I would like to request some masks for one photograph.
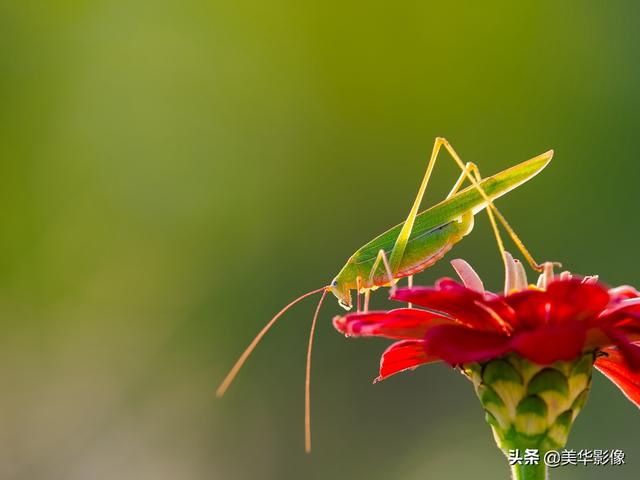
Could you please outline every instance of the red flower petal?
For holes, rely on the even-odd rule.
[[[444,279],[439,281],[435,288],[427,287],[414,287],[397,289],[391,298],[395,300],[412,303],[433,310],[445,313],[471,328],[475,328],[487,331],[503,331],[508,322],[500,317],[487,306],[482,294],[467,288],[450,279]]]
[[[433,362],[439,360],[435,356],[427,354],[424,340],[405,340],[393,344],[382,354],[380,365],[379,375],[373,382],[377,382],[385,379],[392,375],[408,369],[413,369],[420,365]]]
[[[536,326],[546,324],[548,320],[548,308],[549,300],[545,291],[537,290],[522,290],[504,297],[504,300],[516,314],[516,327],[528,329],[538,327]]]
[[[549,323],[554,324],[577,321],[593,321],[609,302],[609,294],[601,285],[589,283],[584,283],[579,279],[570,279],[551,282],[545,291],[533,290],[525,290],[506,296],[505,301],[516,311],[519,325],[525,328],[531,328]]]
[[[333,321],[334,327],[339,331],[348,336],[380,336],[397,339],[423,339],[428,328],[433,325],[444,322],[452,322],[452,320],[432,312],[415,309],[403,308],[389,311],[375,311],[363,313],[356,313],[335,317]]]
[[[584,283],[579,279],[573,279],[569,281],[557,281],[553,282],[548,286],[546,291],[550,304],[549,317],[550,323],[561,323],[569,321],[586,321],[598,316],[607,306],[610,299],[608,291],[599,284],[589,283]]]
[[[611,326],[627,319],[634,320],[640,324],[640,299],[638,298],[621,300],[614,302],[612,306],[601,312],[599,316],[591,321],[590,323],[595,326]]]
[[[557,361],[569,361],[574,359],[582,353],[586,339],[586,332],[584,324],[576,322],[541,326],[535,329],[516,334],[511,343],[513,350],[536,364],[547,365]]]
[[[636,319],[628,318],[617,323],[612,327],[619,331],[625,335],[629,341],[634,342],[640,340],[640,322]]]
[[[503,355],[509,348],[509,336],[491,332],[475,330],[459,325],[438,325],[428,330],[425,339],[427,352],[443,360],[452,365],[485,360]]]
[[[640,297],[640,293],[634,288],[628,285],[621,285],[623,286],[616,287],[609,290],[609,294],[611,298],[612,302],[616,302],[621,301],[627,299],[636,298]]]
[[[626,363],[623,356],[620,351],[614,348],[608,348],[601,350],[609,355],[597,358],[594,365],[597,369],[613,382],[636,406],[640,407],[640,372],[631,370]]]
[[[631,342],[621,331],[612,329],[607,329],[603,331],[612,341],[618,349],[628,367],[632,370],[637,372],[640,371],[640,346]]]
[[[483,304],[491,310],[495,312],[498,316],[509,324],[511,328],[509,329],[515,329],[518,325],[517,312],[508,304],[507,304],[502,296],[497,295],[486,292]]]

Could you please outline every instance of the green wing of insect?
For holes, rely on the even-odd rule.
[[[471,185],[445,200],[418,214],[405,252],[400,271],[405,270],[419,257],[424,260],[424,252],[439,252],[438,244],[451,239],[453,231],[461,228],[468,231],[473,224],[465,225],[469,220],[469,215],[474,215],[486,208],[488,203],[475,186]],[[551,153],[547,152],[482,180],[480,186],[492,202],[528,181],[545,168],[551,159]],[[398,224],[377,237],[359,249],[351,258],[351,262],[363,276],[370,270],[380,250],[390,253],[404,224]],[[461,236],[467,233],[462,231]]]

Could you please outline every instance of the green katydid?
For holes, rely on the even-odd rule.
[[[348,260],[331,284],[304,294],[288,304],[267,323],[240,356],[217,390],[217,394],[220,398],[226,391],[244,363],[265,334],[286,311],[304,298],[322,292],[312,322],[307,353],[307,365],[305,387],[305,449],[310,452],[310,367],[314,332],[319,311],[327,292],[333,292],[342,307],[348,310],[352,308],[351,290],[356,290],[360,311],[360,294],[364,293],[364,309],[368,309],[369,292],[381,286],[394,286],[400,278],[407,277],[411,285],[413,275],[431,266],[446,254],[450,249],[474,228],[474,215],[486,209],[502,259],[506,259],[504,246],[496,220],[500,223],[532,268],[541,272],[542,266],[535,261],[515,232],[492,202],[531,179],[548,165],[553,155],[552,150],[484,179],[474,163],[464,163],[446,139],[438,137],[435,142],[425,174],[407,219],[402,223],[386,231],[356,251]],[[462,172],[447,197],[442,201],[422,212],[418,212],[439,153],[443,146]],[[471,184],[462,190],[465,179]]]

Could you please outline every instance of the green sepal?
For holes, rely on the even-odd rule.
[[[473,383],[477,394],[486,413],[486,422],[491,426],[496,442],[506,455],[510,449],[538,449],[541,455],[552,449],[560,449],[566,444],[573,422],[588,398],[594,357],[593,352],[587,352],[572,362],[559,362],[544,366],[536,364],[514,354],[485,362],[462,365],[462,371]]]

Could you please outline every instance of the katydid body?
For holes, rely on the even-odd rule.
[[[394,280],[420,272],[437,262],[458,242],[474,228],[473,216],[487,207],[488,203],[476,186],[472,185],[417,215],[413,228],[397,270],[393,275]],[[381,286],[390,284],[389,274],[385,270],[383,265],[379,265],[372,277],[371,272],[381,251],[390,258],[396,241],[404,223],[391,228],[362,247],[353,254],[329,287],[344,308],[352,307],[350,291],[359,289],[363,291]],[[543,155],[522,163],[481,181],[479,185],[491,202],[529,180],[543,169],[551,159],[549,155]]]
[[[458,242],[473,229],[475,214],[486,209],[498,246],[501,257],[507,266],[507,258],[496,220],[496,217],[533,269],[541,270],[542,266],[536,263],[516,234],[492,202],[526,182],[542,170],[551,160],[553,151],[547,152],[483,180],[475,164],[469,163],[464,164],[448,142],[443,138],[437,137],[423,180],[408,216],[404,222],[386,231],[363,246],[352,255],[330,285],[315,290],[302,295],[288,304],[267,323],[240,356],[217,390],[217,395],[222,397],[246,360],[263,337],[281,316],[291,307],[309,296],[322,292],[321,298],[315,311],[309,339],[305,387],[305,448],[308,453],[311,447],[310,424],[310,371],[313,334],[321,305],[327,293],[332,292],[342,307],[348,309],[352,308],[351,289],[365,294],[365,310],[367,309],[369,292],[380,286],[390,285],[394,288],[396,281],[403,277],[409,277],[431,266],[441,258]],[[462,172],[446,199],[422,212],[418,212],[441,147],[445,148]],[[465,180],[472,184],[466,188],[460,190]]]

